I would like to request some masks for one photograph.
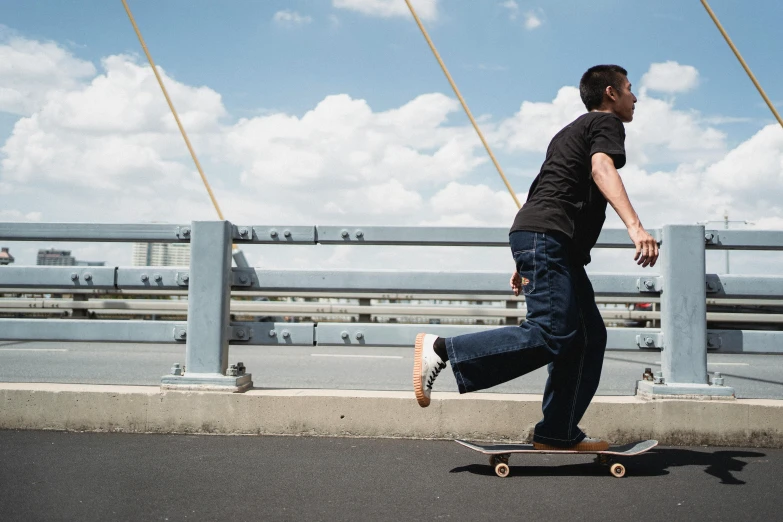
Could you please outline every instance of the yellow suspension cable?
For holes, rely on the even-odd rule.
[[[783,128],[783,120],[761,86],[735,46],[713,11],[706,0],[701,0],[701,2],[717,27],[755,86],[779,123]]]
[[[411,3],[410,0],[405,0],[408,7],[422,33],[433,53],[472,124],[480,139],[496,168],[518,208],[522,207],[517,197],[498,162],[489,145],[485,139],[472,114],[446,67]]]
[[[122,0],[125,9],[155,76],[178,126],[180,131],[207,191],[220,220],[224,220],[224,217],[200,164],[192,147],[185,130],[181,122],[154,63],[139,29],[131,12],[126,0]]]

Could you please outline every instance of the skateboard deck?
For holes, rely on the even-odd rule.
[[[595,454],[597,463],[608,466],[611,474],[618,478],[625,475],[625,466],[612,459],[617,456],[632,456],[641,454],[648,451],[657,445],[659,441],[653,440],[640,441],[623,445],[611,446],[606,450],[599,451],[555,450],[536,450],[532,444],[487,444],[475,443],[456,439],[456,442],[468,448],[490,456],[490,463],[498,476],[505,477],[509,475],[510,471],[508,464],[510,454],[517,453],[562,454]]]

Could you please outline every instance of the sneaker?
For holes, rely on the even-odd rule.
[[[438,337],[436,335],[419,333],[416,338],[415,347],[413,378],[413,385],[417,401],[421,407],[427,407],[430,403],[430,397],[433,384],[440,371],[446,368],[446,364],[434,351],[433,344]]]
[[[586,437],[580,442],[572,446],[564,447],[552,446],[544,443],[534,442],[533,445],[535,450],[558,451],[606,451],[609,447],[609,443],[600,439]]]

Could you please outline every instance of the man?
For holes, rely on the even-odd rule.
[[[595,301],[592,287],[584,269],[604,223],[607,200],[622,219],[636,248],[634,259],[643,267],[654,266],[658,256],[658,246],[654,238],[646,232],[631,204],[617,170],[625,165],[624,124],[632,121],[636,101],[625,69],[615,65],[599,65],[589,69],[580,80],[580,96],[588,111],[561,130],[551,141],[540,172],[532,184],[526,202],[517,214],[510,232],[510,245],[516,265],[510,284],[515,295],[525,294],[527,309],[526,321],[519,325],[445,339],[429,334],[420,334],[416,337],[413,382],[417,401],[423,407],[429,406],[433,382],[449,360],[461,394],[489,388],[548,365],[549,375],[543,398],[543,418],[535,427],[533,442],[536,449],[604,450],[609,446],[606,441],[588,438],[577,426],[598,388],[606,343],[606,330]]]

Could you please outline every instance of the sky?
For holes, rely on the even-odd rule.
[[[239,225],[312,225],[509,226],[517,210],[402,0],[302,0],[280,1],[132,0],[128,1],[227,219]],[[621,1],[418,0],[413,3],[522,202],[539,168],[549,141],[558,130],[585,111],[576,88],[584,70],[601,62],[625,66],[638,99],[635,120],[626,125],[628,164],[619,172],[645,227],[723,220],[726,210],[734,228],[783,229],[783,133],[698,0]],[[3,1],[0,8],[0,222],[187,222],[217,217],[119,0]],[[249,247],[244,248],[252,265],[272,268],[513,270],[510,253],[500,248]],[[711,0],[710,4],[779,110],[783,109],[783,41],[777,24],[783,17],[783,3],[772,1]],[[34,264],[37,248],[72,248],[77,259],[105,261],[114,266],[130,265],[130,245],[7,243],[18,264]],[[781,273],[779,253],[732,253],[732,273]],[[589,271],[637,271],[630,251],[597,251]],[[708,270],[722,271],[724,254],[708,254]],[[610,208],[607,227],[623,227]]]

